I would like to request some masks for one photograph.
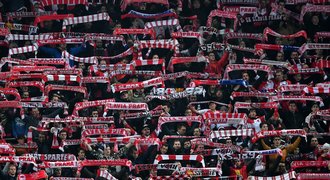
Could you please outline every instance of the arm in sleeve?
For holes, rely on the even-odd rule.
[[[272,148],[270,147],[265,143],[263,139],[261,139],[261,143],[263,148],[266,150],[268,150]]]
[[[298,137],[293,144],[288,145],[286,148],[288,152],[289,153],[293,152],[295,148],[296,149],[298,147],[301,141],[301,137]]]
[[[224,53],[220,60],[217,62],[217,68],[220,69],[227,65],[228,64],[229,52],[228,51],[224,51]]]

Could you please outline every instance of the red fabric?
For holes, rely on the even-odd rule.
[[[247,179],[248,177],[247,166],[245,165],[241,168],[237,168],[231,167],[230,169],[230,173],[231,177],[233,175],[240,175],[244,178],[242,179]]]
[[[205,72],[209,73],[222,74],[223,74],[225,66],[228,64],[229,52],[225,51],[223,55],[219,61],[213,62],[209,62],[209,65],[205,68]]]

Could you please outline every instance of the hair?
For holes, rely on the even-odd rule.
[[[261,129],[264,124],[265,124],[269,125],[268,124],[267,122],[261,122],[259,126]]]
[[[179,139],[175,139],[173,142],[173,146],[175,143],[176,142],[180,142],[181,145],[181,141]]]
[[[181,129],[182,127],[186,127],[186,125],[182,123],[181,123],[177,125],[177,130]]]

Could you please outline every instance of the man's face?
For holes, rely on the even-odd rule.
[[[187,109],[185,113],[186,116],[192,116],[192,111],[189,109]]]
[[[22,97],[24,99],[29,98],[29,92],[23,92]]]
[[[12,176],[15,176],[16,172],[16,167],[14,166],[10,166],[9,169],[8,174]]]
[[[185,143],[184,141],[184,148],[186,149],[190,149],[191,145],[190,141],[186,141]]]
[[[268,131],[268,125],[267,124],[263,124],[261,128],[261,130],[266,131]]]
[[[59,135],[60,139],[62,140],[66,140],[67,138],[67,133],[65,132],[61,132]]]
[[[39,117],[40,113],[38,109],[36,108],[35,108],[31,110],[31,113],[32,117],[36,117],[35,118]]]
[[[276,75],[276,80],[280,82],[281,81],[283,80],[283,73],[279,72],[277,72]]]
[[[312,147],[316,147],[318,144],[318,139],[316,138],[312,138],[311,141],[311,145]]]
[[[106,147],[104,151],[104,155],[106,156],[110,156],[111,152],[111,148],[110,147]]]
[[[249,77],[248,73],[243,73],[242,75],[242,79],[246,81],[249,81]]]
[[[291,59],[298,59],[298,52],[292,52],[291,55]]]
[[[283,61],[284,59],[284,57],[282,53],[278,53],[276,57],[276,60],[279,61]]]
[[[173,145],[173,147],[176,151],[177,150],[181,149],[181,145],[180,141],[175,141]]]
[[[185,126],[181,126],[178,130],[178,133],[181,135],[185,135],[186,131],[186,127]]]
[[[295,112],[297,109],[297,108],[296,104],[292,103],[290,104],[289,105],[289,109],[291,112]]]
[[[160,150],[161,154],[166,154],[168,150],[168,146],[162,146]]]
[[[45,141],[46,138],[44,134],[39,134],[38,137],[39,142],[45,142]]]
[[[226,141],[226,145],[232,145],[232,140],[231,139],[227,139]]]
[[[249,114],[250,119],[251,118],[255,118],[256,116],[257,115],[255,110],[251,110]]]
[[[98,117],[98,111],[93,111],[92,113],[92,117]]]
[[[142,130],[142,135],[145,136],[149,136],[150,134],[150,128],[147,127]]]
[[[274,138],[273,142],[275,147],[276,147],[280,146],[281,142],[281,139],[279,137],[275,137],[277,138]]]
[[[214,103],[210,103],[209,106],[210,111],[211,110],[215,110],[216,108],[216,104]]]
[[[215,61],[215,54],[214,53],[210,53],[209,56],[209,60],[211,61]]]
[[[201,134],[201,133],[199,128],[195,128],[193,134],[195,136],[200,136]]]
[[[78,159],[80,160],[85,159],[85,151],[81,150],[78,152]]]
[[[55,95],[52,99],[52,102],[55,103],[59,102],[59,98],[56,96]]]

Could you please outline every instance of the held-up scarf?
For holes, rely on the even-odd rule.
[[[196,56],[194,57],[172,57],[170,61],[168,66],[168,70],[172,72],[174,71],[174,67],[173,66],[177,64],[187,63],[198,62],[203,62],[208,64],[209,62],[208,58],[204,56]]]
[[[169,139],[191,139],[200,138],[200,136],[186,136],[174,135],[170,136],[172,135],[165,135],[162,140],[162,142],[166,143],[168,140]]]
[[[14,72],[42,72],[46,70],[55,70],[56,68],[57,67],[49,66],[16,66],[12,67],[11,71]]]
[[[52,162],[44,161],[40,164],[38,164],[38,168],[76,168],[80,167],[81,161],[60,161]]]
[[[161,169],[170,170],[178,170],[179,164],[177,163],[167,163],[163,164],[137,164],[135,165],[135,169],[137,173],[138,175],[140,171],[155,170]]]
[[[223,10],[227,12],[234,12],[241,15],[242,16],[244,16],[246,14],[252,14],[252,15],[257,13],[258,9],[257,7],[253,7],[237,6],[233,6],[229,5],[231,6],[223,6]]]
[[[171,32],[171,37],[174,38],[194,38],[198,39],[200,44],[203,44],[202,37],[200,33],[198,32],[173,32],[172,34]]]
[[[214,42],[210,44],[201,44],[199,47],[199,51],[206,52],[208,53],[212,51],[221,51],[225,50],[226,45],[222,43],[218,43]]]
[[[11,87],[15,88],[25,86],[29,86],[38,87],[36,88],[40,89],[41,92],[44,92],[44,83],[43,83],[39,81],[16,81],[8,83],[7,87]]]
[[[330,11],[330,5],[317,5],[307,4],[302,8],[300,16],[300,22],[303,22],[304,15],[309,12],[324,12],[329,13]]]
[[[14,101],[20,101],[21,99],[21,97],[17,89],[15,88],[0,88],[0,94],[3,95],[11,95],[15,97]]]
[[[201,168],[185,167],[181,167],[179,173],[180,174],[185,174],[190,176],[191,177],[197,177],[208,176],[213,177],[217,176],[217,173],[220,176],[222,172],[221,169],[217,168],[209,168],[211,167],[205,168]]]
[[[81,78],[81,82],[82,84],[95,83],[105,83],[109,84],[110,83],[110,79],[106,77],[83,77]]]
[[[44,75],[40,73],[32,73],[30,74],[20,74],[14,75],[8,78],[9,81],[18,80],[34,79],[43,79],[45,75]],[[37,84],[38,83],[40,81],[36,81]],[[15,83],[14,81],[13,83]]]
[[[293,171],[290,172],[282,175],[270,177],[265,177],[253,176],[249,176],[249,178],[247,179],[252,180],[288,180],[295,179],[296,177],[296,173]]]
[[[263,35],[259,33],[244,33],[234,32],[230,32],[225,35],[225,40],[228,41],[230,39],[239,39],[243,38],[248,39],[252,39],[256,40],[263,41]]]
[[[239,109],[249,109],[253,108],[262,109],[277,109],[278,107],[278,103],[276,102],[260,102],[256,103],[240,102],[236,102],[234,106],[235,108],[234,107],[234,112],[235,112]]]
[[[317,67],[315,68],[302,68],[293,67],[289,68],[289,70],[288,74],[316,74],[314,73],[318,74],[322,74],[323,72],[323,70],[322,69]]]
[[[15,150],[10,144],[6,143],[0,143],[0,154],[4,154],[15,155]],[[2,131],[2,135],[4,132],[5,131]]]
[[[1,163],[8,162],[24,163],[31,163],[35,164],[36,162],[34,158],[33,157],[17,156],[2,156],[0,157],[0,161]]]
[[[84,125],[83,128],[84,129],[105,129],[109,128],[107,124],[86,124],[88,125]]]
[[[137,34],[150,35],[154,40],[156,37],[156,35],[153,29],[128,29],[116,28],[113,33],[115,35],[131,34]]]
[[[215,143],[205,138],[200,138],[202,139],[195,139],[191,140],[192,144],[192,148],[194,149],[194,146],[198,144],[205,145],[203,146],[208,146],[214,148],[227,149],[231,149],[231,150],[236,152],[240,152],[241,150],[240,146],[234,145],[228,145],[220,143]]]
[[[104,138],[98,137],[100,138],[86,138],[82,140],[84,141],[88,144],[106,143],[122,143],[126,144],[132,142],[130,143],[134,143],[134,141],[138,138],[135,136],[129,136],[125,137],[116,137]]]
[[[63,58],[67,58],[74,61],[79,62],[91,64],[98,64],[98,62],[97,58],[93,56],[91,57],[77,57],[72,55],[68,52],[67,51],[63,51],[62,56]]]
[[[111,56],[98,56],[99,59],[116,59],[123,58],[132,54],[133,54],[133,47],[130,48],[123,52],[117,55]]]
[[[176,161],[180,160],[185,161],[197,161],[203,164],[202,165],[204,168],[205,166],[204,157],[200,155],[162,155],[158,154],[155,159],[154,162],[154,164],[158,164],[160,161],[167,160]]]
[[[143,3],[141,2],[149,3],[162,4],[168,7],[169,5],[169,4],[168,0],[125,0],[121,1],[121,11],[124,11],[128,5],[135,3]]]
[[[45,75],[43,79],[43,80],[45,83],[51,81],[59,81],[74,82],[80,83],[81,82],[81,78],[80,76],[70,75]]]
[[[257,59],[245,58],[244,56],[243,60],[245,64],[261,64],[268,65],[283,66],[285,67],[289,65],[290,64],[286,62],[282,62],[270,60],[261,59]]]
[[[0,22],[0,28],[10,28],[8,29],[12,30],[25,31],[30,33],[28,34],[32,34],[37,33],[38,29],[38,27],[34,26],[27,25],[23,24],[7,23]]]
[[[24,154],[24,156],[32,157],[35,158],[36,161],[75,161],[76,159],[75,155],[71,154]]]
[[[306,43],[304,44],[300,47],[298,51],[299,51],[300,54],[302,54],[307,50],[323,49],[330,49],[330,44],[326,43]],[[330,8],[330,5],[329,6]]]
[[[202,118],[199,116],[184,116],[180,117],[160,117],[158,121],[157,131],[160,132],[161,130],[162,125],[166,123],[175,122],[186,122],[190,127],[192,123],[193,122],[197,122],[201,124],[202,122]]]
[[[62,30],[65,31],[66,31],[66,26],[74,24],[86,23],[90,22],[99,21],[104,21],[102,20],[109,21],[110,19],[110,15],[109,17],[108,13],[98,13],[100,14],[95,14],[91,15],[76,17],[71,17],[64,20],[63,23]]]
[[[73,75],[82,76],[82,70],[80,69],[70,69],[62,68],[58,68],[54,70],[45,70],[43,73],[46,75]],[[54,61],[66,61],[64,59],[62,60],[59,59],[57,60],[55,58]],[[49,58],[50,62],[52,62],[53,60],[52,58]],[[39,61],[43,61],[42,59]],[[46,59],[45,61],[47,61]]]
[[[45,15],[36,17],[34,22],[34,26],[36,26],[41,22],[55,20],[61,20],[69,18],[73,18],[75,16],[72,14],[53,14],[51,15]]]
[[[224,76],[224,79],[229,79],[229,77],[228,73],[233,71],[242,70],[257,70],[267,72],[269,74],[271,72],[271,68],[270,67],[266,65],[254,64],[230,64],[228,65],[227,65]]]
[[[51,177],[50,180],[95,180],[92,178],[85,178],[71,177]]]
[[[79,116],[78,112],[82,109],[88,108],[91,107],[104,106],[106,103],[115,102],[115,99],[107,99],[103,100],[97,100],[93,101],[81,102],[76,103],[73,111],[72,114],[73,117],[77,117]]]
[[[252,129],[235,129],[233,130],[226,130],[212,131],[210,132],[209,137],[213,139],[214,138],[230,137],[235,136],[252,136],[254,134],[254,130]]]
[[[260,92],[233,92],[231,96],[231,99],[238,97],[261,97],[270,98],[268,97],[272,96],[276,95],[276,93]]]
[[[295,46],[284,45],[270,44],[256,44],[255,47],[256,50],[262,49],[265,50],[283,51],[294,51],[299,49],[299,47]]]
[[[6,16],[11,19],[15,18],[30,17],[36,17],[40,16],[49,15],[56,13],[55,11],[51,11],[35,12],[26,12],[20,11],[22,12],[10,12],[6,13]]]
[[[151,175],[149,178],[149,179],[154,180],[179,180],[190,179],[192,178],[188,175],[180,175],[174,174],[176,175],[164,176],[157,176]]]
[[[128,135],[125,129],[123,128],[119,128],[115,129],[87,129],[83,131],[82,130],[81,136],[82,138],[86,138],[87,136],[96,135],[113,135],[128,136]]]
[[[176,39],[172,40],[163,39],[159,40],[147,40],[139,41],[138,44],[138,50],[139,48],[138,55],[138,59],[142,60],[143,59],[142,54],[142,49],[147,48],[158,48],[167,49],[171,49],[175,51],[174,56],[177,56],[179,53],[179,48],[176,46],[179,44],[177,40]],[[149,54],[148,52],[147,55]]]
[[[50,91],[71,91],[80,93],[84,94],[85,98],[86,97],[88,96],[86,87],[76,86],[71,86],[55,85],[50,84],[45,87],[45,95],[47,95],[48,96]]]
[[[291,164],[291,168],[294,169],[300,168],[315,167],[324,167],[328,166],[329,161],[293,161]]]
[[[162,71],[147,71],[131,70],[133,71],[127,70],[114,70],[116,71],[112,71],[109,76],[110,78],[114,77],[118,75],[139,75],[153,77],[157,77],[162,75],[163,74]]]
[[[128,110],[143,111],[147,111],[148,109],[148,104],[144,103],[133,103],[117,102],[110,102],[105,104],[105,109],[104,107],[105,112],[108,110]]]
[[[226,5],[229,4],[227,5],[240,4],[251,5],[258,6],[259,2],[258,0],[248,0],[250,1],[242,0],[217,0],[217,4],[218,8],[222,5]]]
[[[45,170],[41,170],[30,174],[20,174],[17,176],[17,180],[31,180],[46,179],[48,178],[48,176]]]
[[[223,86],[228,85],[240,85],[246,87],[247,87],[248,84],[249,83],[242,79],[236,79],[234,80],[196,80],[192,81],[193,85],[193,86],[210,85],[219,85]]]
[[[155,20],[160,19],[166,17],[173,17],[177,18],[177,14],[171,10],[167,10],[163,12],[154,14],[149,14],[138,12],[139,11],[130,10],[127,14],[121,15],[121,19],[132,18],[150,19],[157,19]]]
[[[297,177],[297,180],[311,180],[315,179],[322,180],[330,179],[330,173],[299,173]]]
[[[50,34],[46,34],[32,35],[15,34],[10,34],[6,36],[6,40],[9,41],[19,41],[32,40],[30,41],[41,40],[51,39],[54,37]]]
[[[285,95],[282,96],[280,95],[276,96],[272,96],[269,100],[270,101],[314,101],[319,102],[322,107],[324,105],[323,102],[322,98],[318,96],[293,96],[287,95],[289,96]]]
[[[239,24],[242,25],[248,23],[262,22],[266,22],[268,23],[270,21],[281,21],[284,17],[281,15],[267,15],[265,16],[257,16],[251,17],[247,16],[245,17],[241,17],[239,20]]]
[[[211,112],[207,112],[203,114],[203,118],[204,120],[208,120],[208,123],[206,123],[207,125],[221,123],[241,124],[247,120],[247,115],[244,113],[229,113]]]
[[[159,78],[155,78],[140,82],[133,83],[117,84],[111,85],[111,88],[113,92],[126,91],[134,89],[141,89],[156,86],[165,84],[164,83],[164,81],[162,77],[157,77]]]
[[[49,44],[55,45],[56,44],[80,44],[84,42],[84,39],[82,38],[69,38],[71,39],[67,38],[66,39],[60,38],[62,39],[52,39],[42,40],[38,40],[36,41],[39,47],[40,46],[41,46]]]
[[[207,26],[211,26],[212,21],[213,17],[219,17],[223,18],[234,19],[234,28],[233,26],[234,31],[236,30],[238,21],[237,16],[237,14],[233,12],[229,12],[218,10],[214,10],[212,11],[211,11],[208,17],[207,24]]]
[[[67,4],[80,4],[87,5],[88,3],[88,1],[86,0],[41,0],[41,6],[43,7],[52,5]]]
[[[292,39],[290,38],[305,37],[303,38],[307,39],[307,35],[306,31],[303,30],[293,34],[287,35],[283,35],[276,32],[268,27],[266,29],[265,27],[263,34],[264,34],[264,38],[267,42],[268,40],[268,36],[266,35],[271,35],[276,37],[283,38]]]
[[[9,53],[8,56],[11,57],[11,55],[26,53],[31,52],[36,52],[38,50],[38,46],[36,44],[34,45],[22,47],[14,48],[9,49]]]
[[[292,129],[290,130],[280,130],[266,131],[262,131],[254,135],[254,136],[251,141],[253,142],[251,143],[255,143],[258,139],[266,137],[283,136],[292,135],[304,137],[306,138],[306,134],[305,130],[301,129]]]
[[[228,33],[234,32],[234,30],[232,29],[228,29],[228,28],[220,30],[217,29],[213,27],[201,26],[200,27],[198,30],[198,33],[199,31],[201,35],[204,35],[204,33],[212,35],[212,34],[219,35],[224,35]]]
[[[317,42],[318,42],[319,38],[330,38],[330,32],[316,32],[316,34],[314,36],[314,41]]]
[[[330,88],[328,87],[329,88],[319,87],[306,87],[303,89],[304,93],[309,94],[329,94],[330,92]]]
[[[281,85],[279,89],[281,90],[279,91],[283,93],[286,92],[300,92],[304,91],[304,89],[309,85],[301,84],[290,84],[286,85]]]

